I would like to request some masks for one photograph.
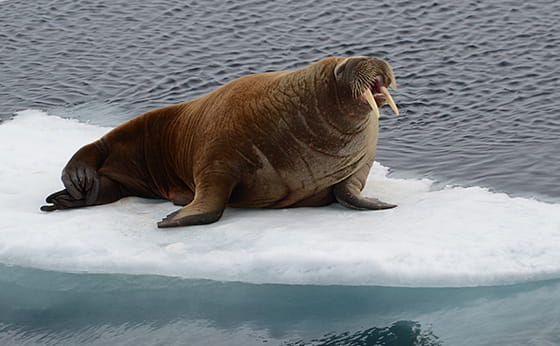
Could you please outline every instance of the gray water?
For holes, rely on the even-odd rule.
[[[548,1],[351,1],[155,1],[96,0],[28,1],[9,0],[0,4],[0,119],[6,119],[19,109],[36,108],[105,125],[114,125],[151,109],[192,99],[240,76],[250,73],[299,68],[326,56],[367,55],[386,59],[394,66],[400,90],[395,96],[403,114],[397,118],[384,110],[378,160],[401,174],[424,175],[449,183],[490,187],[494,190],[554,201],[560,200],[558,174],[560,167],[560,2]]]
[[[560,2],[548,1],[330,1],[167,1],[9,0],[0,3],[0,122],[14,116],[16,111],[35,108],[57,115],[112,127],[147,110],[195,98],[235,78],[250,73],[299,68],[326,56],[368,55],[389,60],[395,71],[400,91],[393,93],[402,113],[398,118],[385,108],[377,159],[400,176],[429,177],[445,184],[486,186],[493,190],[555,202],[560,200],[558,176],[560,169]],[[559,282],[554,281],[502,287],[447,289],[254,285],[138,276],[70,274],[0,266],[0,344],[178,344],[397,345],[424,344],[465,345],[560,344]]]

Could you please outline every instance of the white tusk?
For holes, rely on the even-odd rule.
[[[364,93],[364,96],[371,107],[373,111],[377,117],[378,119],[380,116],[380,114],[379,109],[369,88],[367,88]]]
[[[387,88],[385,86],[381,86],[383,87],[380,87],[380,91],[385,95],[387,102],[390,106],[396,115],[399,115],[399,110]]]

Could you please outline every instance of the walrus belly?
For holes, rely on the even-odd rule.
[[[298,148],[300,155],[296,155],[280,157],[276,155],[270,159],[266,157],[259,150],[261,167],[251,172],[246,172],[243,179],[233,191],[228,205],[234,207],[280,208],[294,206],[299,206],[305,201],[304,205],[325,205],[333,185],[334,185],[352,175],[367,162],[372,163],[376,152],[374,146],[372,149],[353,154],[349,154],[343,159],[326,155],[309,149]]]

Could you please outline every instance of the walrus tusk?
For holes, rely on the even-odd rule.
[[[388,90],[385,86],[381,86],[380,89],[380,90],[385,96],[388,103],[396,115],[399,115],[399,111],[397,106],[394,101]]]
[[[380,114],[379,109],[369,88],[368,88],[364,91],[364,95],[367,101],[371,107],[373,111],[377,117],[378,119],[380,116]]]

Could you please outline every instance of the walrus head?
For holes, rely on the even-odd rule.
[[[369,104],[376,116],[379,117],[379,107],[387,102],[396,114],[399,115],[399,110],[390,94],[388,90],[389,86],[396,91],[396,81],[391,66],[383,60],[379,59],[359,56],[347,58],[338,63],[334,70],[335,79],[340,88],[357,101]]]

